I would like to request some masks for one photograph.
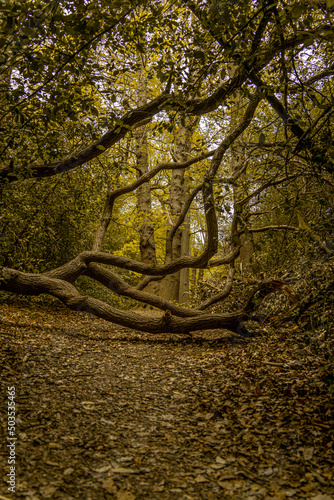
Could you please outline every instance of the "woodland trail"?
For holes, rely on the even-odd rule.
[[[198,499],[303,499],[326,500],[334,499],[334,453],[333,399],[321,378],[323,359],[299,345],[298,331],[269,331],[267,336],[239,339],[221,331],[199,332],[191,338],[167,335],[154,336],[121,328],[90,316],[72,312],[63,308],[53,309],[32,304],[32,306],[0,305],[2,428],[0,498],[83,500]],[[7,415],[4,410],[9,386],[16,386],[16,493],[7,492],[8,451],[6,447]]]

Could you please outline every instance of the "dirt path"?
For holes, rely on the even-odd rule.
[[[7,414],[1,413],[2,446],[0,451],[1,477],[0,498],[51,499],[120,500],[159,499],[240,499],[245,500],[299,498],[329,500],[334,498],[333,449],[333,397],[329,395],[319,377],[323,361],[320,355],[316,356],[297,346],[299,333],[271,333],[269,338],[236,339],[221,332],[197,333],[193,339],[165,335],[153,336],[120,328],[97,319],[61,309],[57,311],[40,307],[0,306],[2,408],[7,410],[7,386],[16,386],[16,493],[8,492]]]

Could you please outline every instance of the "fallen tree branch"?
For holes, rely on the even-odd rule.
[[[145,303],[165,311],[169,310],[174,315],[182,317],[188,317],[197,316],[202,313],[198,310],[181,307],[158,296],[141,290],[128,284],[113,272],[96,264],[90,264],[84,272],[83,274],[99,282],[104,285],[113,292],[120,296],[125,296],[140,302]]]
[[[188,334],[194,331],[218,328],[228,330],[242,335],[241,323],[249,318],[242,309],[234,313],[197,315],[193,317],[181,318],[173,316],[169,310],[158,318],[148,318],[126,311],[121,311],[95,298],[81,295],[73,285],[63,280],[52,278],[43,274],[30,274],[4,267],[0,283],[0,289],[22,294],[35,295],[46,293],[58,298],[68,307],[73,310],[88,312],[106,320],[130,328],[155,334],[162,333]]]

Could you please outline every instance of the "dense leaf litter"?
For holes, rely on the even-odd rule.
[[[16,429],[18,439],[16,448],[17,470],[15,496],[7,490],[7,451],[5,438],[1,440],[1,481],[0,498],[45,499],[127,500],[152,499],[241,499],[245,500],[299,498],[318,500],[334,500],[334,453],[333,398],[325,382],[326,360],[321,349],[317,353],[301,341],[305,333],[295,326],[261,330],[253,337],[239,338],[223,331],[198,332],[192,337],[145,334],[112,325],[88,315],[33,304],[32,306],[4,305],[0,306],[1,355],[2,435],[6,437],[7,419],[6,409],[7,387],[15,385],[17,410]]]

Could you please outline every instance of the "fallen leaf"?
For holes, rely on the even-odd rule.
[[[72,468],[68,468],[64,470],[63,475],[68,476],[66,475],[70,475],[76,470]]]
[[[319,494],[313,497],[312,496],[312,500],[333,500],[333,497],[326,494]]]
[[[304,460],[310,460],[313,456],[314,451],[314,447],[310,447],[306,448],[303,448],[303,456]]]
[[[114,425],[114,422],[113,422],[109,420],[107,420],[103,418],[100,419],[101,422],[106,424],[109,425]]]
[[[289,490],[285,492],[285,496],[289,498],[292,497],[297,494],[297,490]]]
[[[133,493],[126,491],[118,491],[116,495],[116,499],[119,500],[135,500],[136,497],[135,496]]]
[[[317,487],[317,484],[316,483],[312,483],[301,487],[300,489],[305,492],[307,493],[311,491]]]
[[[134,469],[121,467],[117,467],[110,470],[114,473],[123,474],[136,474],[140,471]]]
[[[57,487],[49,485],[49,486],[42,487],[40,488],[40,492],[43,498],[50,498],[53,496],[57,489]]]
[[[95,404],[94,402],[86,401],[82,401],[81,403],[84,408],[85,409],[90,410],[88,409],[93,409],[95,408]]]
[[[196,476],[194,480],[196,481],[194,482],[201,483],[208,482],[208,478],[207,480],[203,475],[200,475]]]
[[[100,473],[104,473],[110,470],[111,469],[111,465],[105,465],[107,466],[103,466],[97,469],[93,469],[94,471],[95,472]]]
[[[113,494],[117,494],[117,489],[115,484],[112,478],[106,478],[102,483],[102,487],[109,493]]]
[[[241,482],[224,480],[225,481],[218,481],[218,483],[220,487],[229,491],[233,491],[236,489],[241,487],[242,485],[242,483]]]

